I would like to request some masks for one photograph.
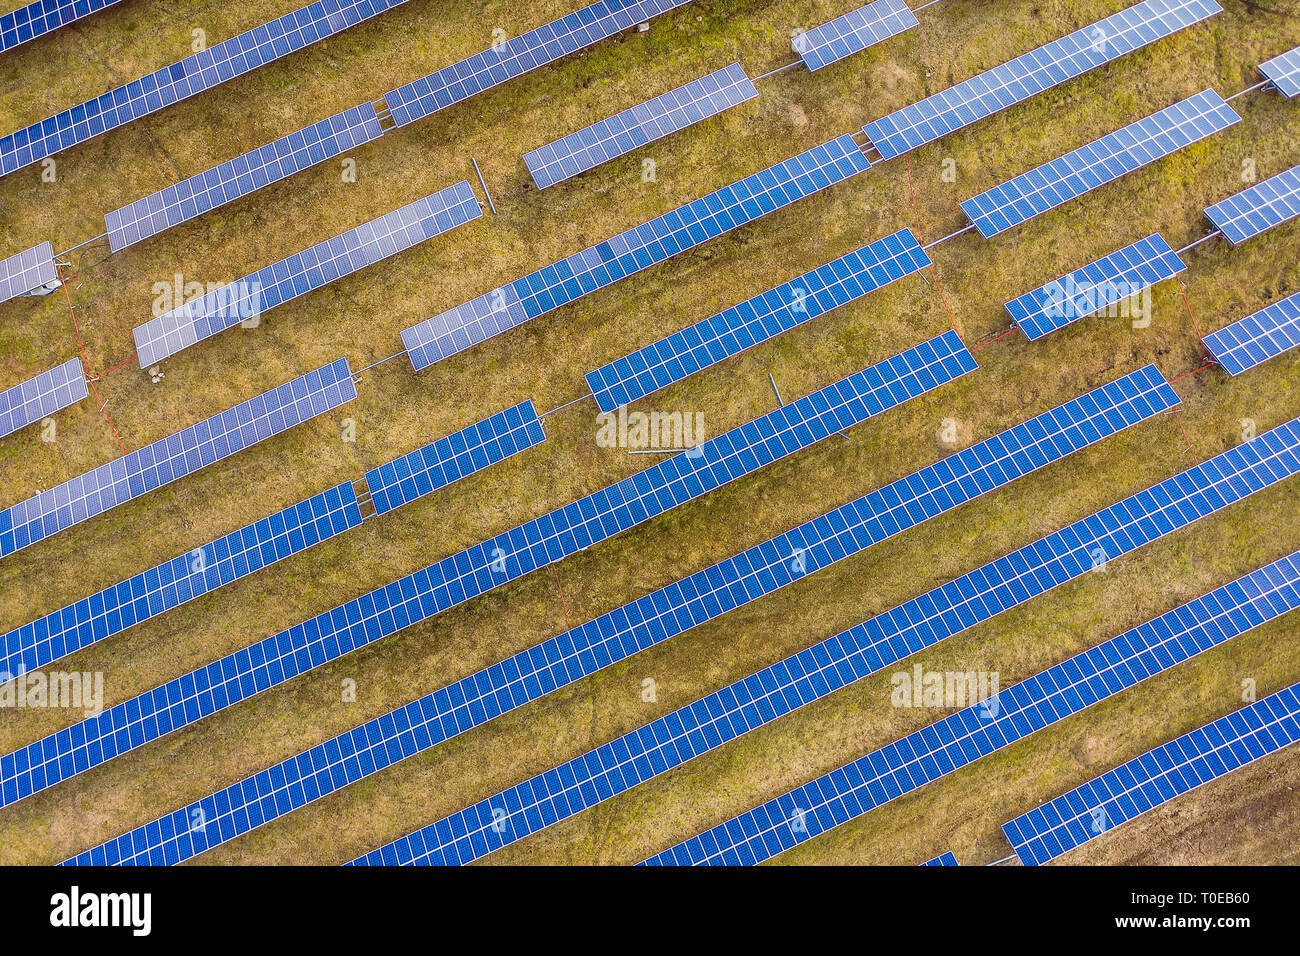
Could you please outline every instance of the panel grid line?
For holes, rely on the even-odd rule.
[[[1262,63],[1259,68],[1262,75],[1269,79],[1282,95],[1290,99],[1300,96],[1300,46]]]
[[[30,40],[48,33],[114,4],[120,0],[37,0],[0,17],[0,52],[4,52]]]
[[[1290,220],[1300,214],[1300,166],[1295,166],[1248,188],[1209,207],[1205,211],[1207,217],[1232,244],[1236,245]]]
[[[793,37],[791,46],[811,73],[919,25],[919,22],[904,0],[878,0]]]
[[[215,795],[202,811],[214,832],[192,833],[165,820],[161,826],[178,839],[151,845],[141,853],[155,863],[195,854],[263,822],[269,813],[283,814],[355,779],[397,758],[400,744],[392,740],[394,721],[404,730],[418,722],[418,732],[404,733],[399,752],[405,756],[477,726],[608,664],[611,650],[592,624],[573,630],[491,666],[266,772],[258,780],[275,781],[286,769],[299,782],[298,767],[331,768],[302,778],[299,788],[247,807],[239,800],[223,813],[232,795],[253,795],[241,784]],[[663,471],[688,479],[677,492],[683,502],[928,390],[971,370],[973,361],[953,332],[948,333],[701,446],[698,454],[683,453],[646,471]],[[386,629],[358,632],[365,620],[342,632],[329,621],[351,616],[334,612],[318,617],[312,651],[327,639],[345,644],[345,653],[481,592],[617,533],[622,528],[611,522],[601,533],[598,503],[607,496],[641,508],[630,515],[634,524],[674,506],[679,499],[656,503],[655,482],[635,477],[400,581],[388,589],[413,606],[369,604],[390,611]],[[26,789],[30,764],[42,783],[59,763],[45,760],[46,748],[38,744],[0,760],[0,781],[10,793],[9,773],[18,772]],[[456,588],[452,598],[420,605],[420,577],[426,590],[435,576]],[[561,517],[566,513],[595,525],[594,530],[566,529]],[[112,843],[112,853],[142,845],[134,835]],[[268,657],[289,648],[291,633],[278,643],[266,641]],[[654,613],[648,599],[641,599],[630,613],[645,616]],[[750,465],[717,474],[737,454]],[[805,439],[792,447],[782,437],[801,433]],[[344,766],[337,761],[359,752],[361,756]],[[625,656],[640,649],[633,644],[620,650]],[[531,552],[554,541],[554,551]],[[555,538],[539,541],[546,528]]]
[[[0,261],[0,303],[17,298],[59,278],[54,261],[52,245],[47,241]]]
[[[1240,374],[1295,347],[1300,344],[1300,291],[1205,337],[1204,344],[1219,365],[1231,376]]]

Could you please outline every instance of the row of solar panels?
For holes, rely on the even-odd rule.
[[[1148,367],[773,540],[384,716],[77,857],[81,863],[178,863],[453,736],[763,595],[1177,404],[1177,398],[1154,367]],[[899,659],[1070,580],[1159,538],[1300,472],[1300,420],[1282,426],[834,638],[561,767],[367,856],[370,862],[467,861],[588,807]],[[419,616],[419,583],[372,594],[376,627],[398,629]],[[55,759],[56,740],[31,748],[32,779],[48,780],[60,759],[75,770],[79,759],[70,751]],[[91,734],[91,754],[101,738],[90,725],[79,728],[69,742]],[[354,632],[342,642],[347,649],[378,638]],[[366,616],[336,612],[333,616],[363,628]],[[1261,610],[1272,617],[1286,608],[1263,603]],[[124,746],[132,740],[128,725],[120,731]],[[168,719],[189,722],[178,707]],[[1166,619],[1187,623],[1173,611]]]
[[[626,530],[796,452],[969,371],[975,364],[954,333],[948,333],[648,468],[628,478],[322,614],[12,754],[0,758],[0,806],[8,804],[235,703]],[[517,660],[489,675],[496,687],[509,675],[537,672],[526,686],[553,681],[547,659]],[[469,720],[498,706],[492,701],[467,703],[459,690],[445,701],[447,715]]]
[[[120,0],[37,0],[0,17],[0,53],[36,38],[114,4]]]

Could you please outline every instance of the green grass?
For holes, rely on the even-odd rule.
[[[343,355],[358,369],[400,349],[400,329],[1125,6],[1121,0],[1000,4],[954,0],[921,13],[922,27],[813,75],[796,69],[763,83],[759,100],[539,194],[519,156],[563,134],[737,59],[755,76],[790,60],[789,34],[849,10],[853,2],[698,0],[678,12],[358,149],[355,185],[328,162],[113,257],[89,251],[70,290],[92,368],[109,369],[132,351],[131,328],[148,319],[155,281],[227,281],[465,177],[477,156],[500,212],[269,313],[258,330],[234,330],[167,361],[160,384],[130,363],[97,386],[129,450]],[[414,375],[403,359],[368,372],[354,404],[0,562],[0,632],[19,625],[528,397],[547,410],[583,394],[583,372],[887,233],[911,225],[926,242],[963,226],[958,201],[1210,84],[1226,95],[1255,81],[1254,64],[1300,41],[1299,4],[1275,2],[1279,16],[1229,0],[1224,15]],[[200,858],[205,862],[340,862],[547,768],[1237,443],[1244,417],[1263,431],[1300,413],[1300,366],[1291,356],[1231,381],[1214,369],[1177,382],[1191,453],[1167,415],[365,781]],[[981,371],[856,429],[572,558],[556,567],[573,621],[585,621],[944,456],[939,423],[954,417],[971,443],[1154,360],[1170,380],[1200,365],[1202,353],[1175,282],[1155,291],[1153,326],[1135,331],[1122,320],[1088,319],[1033,345],[1015,333],[977,352]],[[51,862],[102,841],[559,632],[566,626],[552,572],[545,569],[1,812],[0,862]],[[0,181],[0,251],[16,251],[47,238],[63,249],[99,233],[103,212],[485,47],[496,24],[516,33],[572,8],[568,0],[523,4],[412,1],[372,22],[60,156],[56,184],[28,169]],[[644,467],[643,458],[595,446],[594,405],[585,402],[548,419],[546,444],[58,664],[106,673],[107,704],[122,700]],[[1237,706],[1240,678],[1255,676],[1261,695],[1300,679],[1300,623],[1283,619],[781,858],[786,862],[918,862],[948,847],[970,864],[1006,856],[999,823],[1115,764]],[[1244,123],[990,242],[970,233],[932,250],[943,296],[970,345],[1006,329],[1005,300],[1158,229],[1177,249],[1204,232],[1203,206],[1240,189],[1245,158],[1265,177],[1300,161],[1297,104],[1263,92],[1234,100]],[[491,858],[501,862],[633,862],[937,717],[890,708],[885,672]],[[1295,487],[1280,486],[922,654],[927,669],[999,669],[1004,686],[1300,546]],[[710,436],[771,410],[770,371],[788,401],[947,329],[950,318],[931,285],[910,278],[658,394],[641,407],[704,413]],[[185,55],[195,25],[214,41],[297,6],[259,1],[219,8],[192,3],[125,4],[1,60],[0,125],[12,129]],[[1291,225],[1237,248],[1206,242],[1187,256],[1186,299],[1205,333],[1300,287],[1300,233]],[[0,441],[0,483],[9,504],[117,456],[117,444],[93,401],[59,414],[59,442],[45,445],[31,429]],[[0,305],[1,384],[18,382],[78,353],[63,297]],[[1242,800],[1295,816],[1293,754],[1221,785]],[[65,712],[17,711],[0,720],[2,753],[70,724]],[[1146,825],[1115,840],[1143,860],[1179,859],[1170,829]],[[1249,843],[1258,860],[1294,859],[1284,827]],[[644,157],[657,160],[658,182],[639,181]],[[641,702],[642,678],[657,680],[658,702]],[[340,441],[343,417],[357,421],[357,443]],[[357,681],[357,703],[340,702],[343,680]],[[1244,844],[1210,839],[1225,859]],[[956,183],[941,180],[945,158],[955,162]]]

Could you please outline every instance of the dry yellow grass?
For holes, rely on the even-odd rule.
[[[229,332],[169,360],[157,385],[131,363],[99,384],[128,450],[345,354],[358,369],[397,350],[401,328],[1125,6],[1121,0],[1022,3],[952,0],[922,13],[922,27],[812,76],[798,69],[764,82],[759,100],[541,194],[518,158],[542,143],[736,59],[754,76],[789,60],[790,30],[820,23],[855,5],[847,0],[698,0],[683,10],[358,149],[355,185],[328,162],[111,258],[88,252],[72,290],[92,367],[107,368],[126,358],[160,280],[229,280],[465,177],[477,156],[500,212],[269,313],[259,329]],[[1224,15],[473,349],[418,376],[401,359],[369,372],[353,405],[0,562],[0,631],[5,631],[528,397],[550,409],[584,393],[583,372],[904,225],[930,240],[961,227],[960,199],[1211,84],[1226,95],[1255,81],[1254,63],[1300,42],[1299,4],[1275,2],[1278,14],[1230,0]],[[1300,368],[1291,356],[1232,381],[1214,369],[1178,382],[1191,453],[1172,417],[1161,418],[315,804],[201,858],[205,862],[341,862],[550,766],[1239,442],[1243,418],[1265,430],[1300,413]],[[1032,346],[1016,333],[976,353],[981,370],[944,389],[571,559],[557,567],[573,620],[586,620],[946,455],[937,430],[951,416],[973,442],[1153,360],[1171,379],[1200,365],[1201,351],[1175,283],[1157,289],[1152,328],[1089,319]],[[542,571],[0,812],[0,862],[52,862],[122,832],[564,629],[552,572]],[[105,211],[487,46],[493,25],[515,33],[571,9],[568,0],[524,4],[413,1],[365,25],[60,156],[56,184],[29,169],[0,181],[0,249],[5,255],[47,238],[63,249],[98,233]],[[73,657],[65,665],[105,672],[110,705],[644,467],[642,457],[596,446],[592,404],[549,418],[547,444]],[[1262,694],[1300,679],[1300,623],[1284,619],[790,854],[785,862],[920,861],[947,847],[971,864],[1005,856],[999,823],[1108,767],[1235,707],[1241,676],[1255,676]],[[1006,327],[1004,300],[1157,229],[1177,248],[1203,233],[1202,206],[1240,189],[1245,158],[1265,177],[1300,160],[1295,104],[1262,92],[1235,101],[1244,123],[990,242],[969,233],[933,250],[946,301],[971,345]],[[882,673],[492,858],[501,862],[633,862],[934,718],[890,708]],[[997,669],[1008,684],[1300,546],[1295,486],[1283,485],[925,653],[929,669]],[[789,401],[948,328],[949,318],[931,286],[915,278],[864,299],[655,396],[654,408],[704,412],[711,435],[771,409],[770,371]],[[185,54],[195,26],[215,40],[298,5],[257,1],[236,5],[129,3],[0,59],[0,127],[15,128]],[[1187,299],[1207,333],[1297,288],[1300,233],[1293,224],[1238,248],[1208,242],[1188,255]],[[117,444],[91,401],[60,414],[60,441],[45,445],[31,430],[0,441],[0,481],[6,505],[116,456]],[[77,352],[66,303],[54,296],[0,306],[0,383],[7,387]],[[0,720],[0,753],[71,723],[66,712],[21,711]],[[1260,859],[1282,862],[1292,850],[1284,829],[1252,842]],[[1279,813],[1295,813],[1295,797],[1268,775],[1252,777]],[[1166,859],[1168,830],[1143,824],[1144,860]],[[339,702],[344,678],[358,681],[358,703]],[[657,160],[658,182],[639,181],[642,158]],[[641,703],[642,678],[657,680],[658,703]],[[357,421],[357,444],[340,441],[342,417]]]

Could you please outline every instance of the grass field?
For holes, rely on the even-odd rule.
[[[540,194],[519,157],[550,140],[736,60],[754,77],[790,61],[790,35],[856,7],[854,0],[697,0],[681,10],[356,149],[356,183],[329,161],[109,258],[103,245],[75,255],[80,273],[68,286],[89,366],[107,371],[132,356],[132,328],[151,317],[155,283],[228,281],[466,177],[476,156],[499,212],[335,283],[168,360],[157,383],[131,360],[96,383],[125,449],[137,448],[343,355],[358,370],[399,350],[402,328],[1129,5],[1125,0],[948,0],[920,13],[921,27],[811,75],[799,67],[760,83],[761,98]],[[1222,0],[1226,13],[414,375],[404,358],[366,372],[354,403],[0,562],[0,634],[529,397],[544,411],[582,396],[586,371],[892,231],[911,225],[924,243],[962,228],[960,200],[1211,85],[1225,96],[1257,82],[1256,63],[1300,43],[1300,2]],[[1186,303],[1175,281],[1157,287],[1151,327],[1093,317],[1031,345],[1018,331],[975,351],[980,371],[605,543],[387,639],[0,812],[0,863],[55,863],[566,629],[761,541],[950,453],[939,433],[948,418],[968,445],[1152,361],[1171,381],[1203,363],[1193,319],[1208,333],[1300,288],[1300,230],[1293,222],[1240,246],[1208,241],[1187,254]],[[1300,365],[1294,352],[1231,381],[1215,367],[1179,380],[1180,417],[1162,416],[203,855],[204,863],[340,863],[515,783],[1241,442],[1245,419],[1261,432],[1300,414]],[[771,373],[787,402],[955,326],[972,347],[1007,328],[1004,301],[1158,229],[1176,249],[1204,233],[1203,207],[1242,188],[1245,163],[1265,178],[1300,161],[1300,106],[1266,90],[1233,101],[1244,122],[991,241],[969,232],[932,250],[943,298],[922,278],[908,278],[643,401],[638,408],[703,413],[710,436],[772,410]],[[490,45],[493,27],[515,34],[570,11],[572,0],[414,0],[370,22],[58,156],[54,183],[35,166],[0,180],[0,258],[48,239],[60,251],[101,233],[105,212]],[[587,400],[548,418],[545,444],[56,664],[105,674],[107,707],[645,467],[647,457],[596,446],[595,404]],[[917,863],[950,848],[968,865],[1008,855],[999,824],[1129,758],[1238,707],[1247,677],[1263,696],[1300,679],[1300,617],[1276,621],[778,858],[785,863]],[[890,670],[863,681],[488,859],[501,863],[632,863],[941,716],[890,706]],[[921,654],[926,670],[996,671],[1008,685],[1300,547],[1300,494],[1288,481]],[[0,57],[0,128],[14,130],[188,54],[195,28],[214,42],[298,7],[301,0],[131,0]],[[1182,799],[1067,858],[1076,863],[1193,862],[1295,863],[1300,749],[1293,748]],[[4,507],[120,455],[113,431],[92,399],[59,414],[57,442],[30,428],[0,441]],[[80,353],[63,294],[0,305],[0,387],[9,387]],[[17,709],[0,718],[0,754],[79,720],[80,712]],[[657,182],[641,182],[645,158],[656,160]],[[656,681],[657,701],[642,701],[643,679]]]

